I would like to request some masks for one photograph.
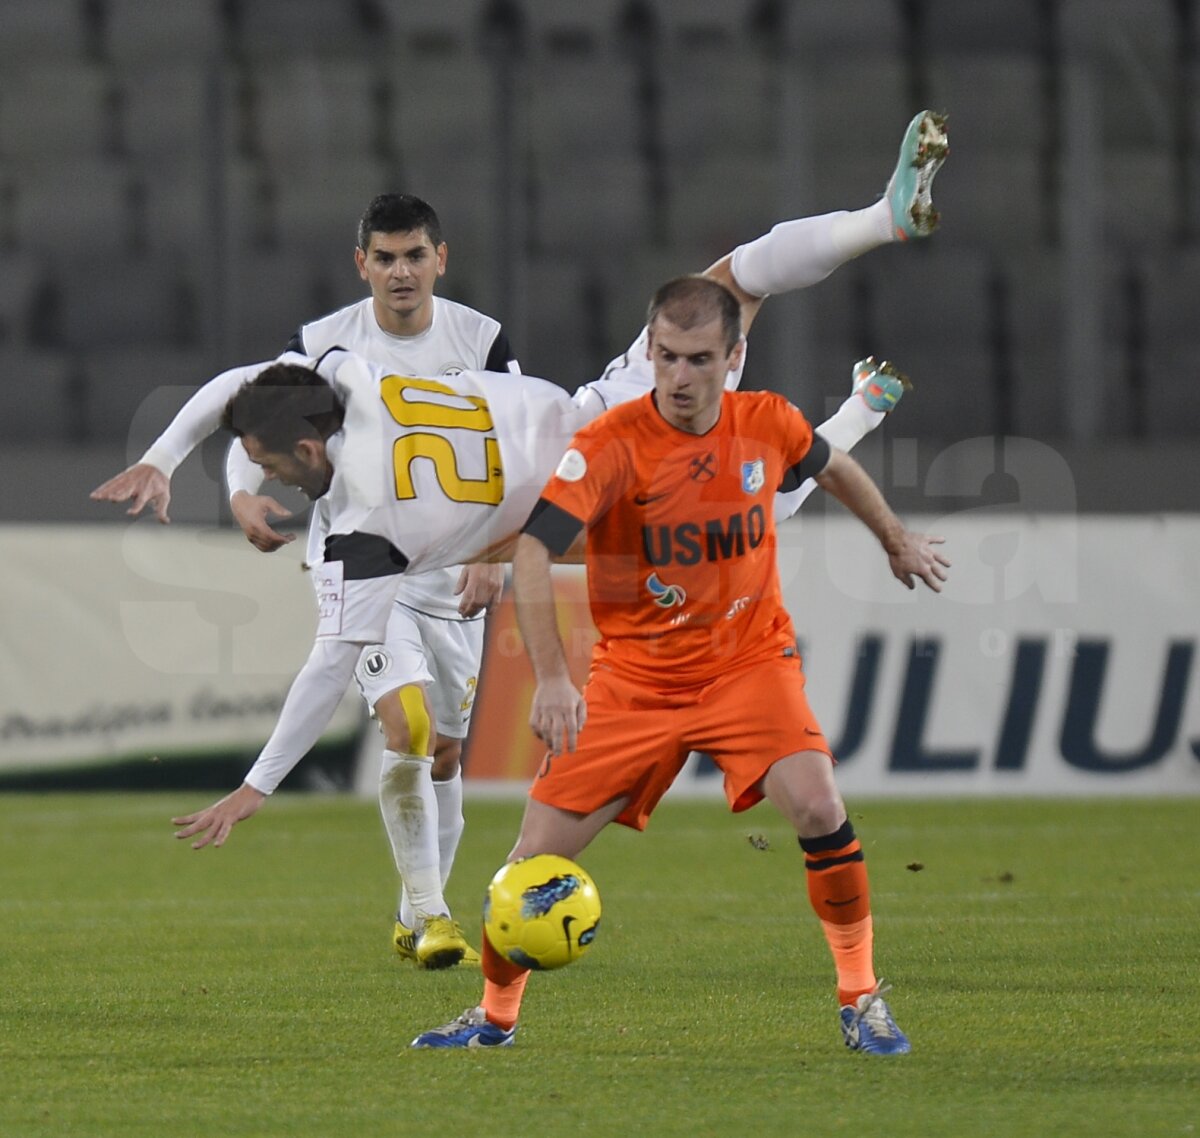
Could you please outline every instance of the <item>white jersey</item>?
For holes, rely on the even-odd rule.
[[[245,781],[268,795],[320,737],[351,679],[363,645],[383,641],[400,576],[409,568],[426,570],[469,560],[516,537],[575,431],[606,409],[653,387],[640,340],[602,376],[569,398],[558,386],[531,377],[469,372],[440,380],[389,375],[388,369],[346,352],[330,352],[315,366],[346,400],[346,424],[327,444],[335,472],[328,493],[333,530],[331,558],[319,575],[320,618],[313,650],[290,690],[276,727]],[[276,360],[227,370],[201,387],[142,458],[168,476],[218,426],[224,407],[240,386]],[[855,394],[819,430],[835,445],[847,450],[883,418]],[[313,366],[313,360],[284,353],[280,360]],[[807,489],[799,489],[785,513],[792,513]],[[726,385],[735,386],[740,376],[732,372]]]
[[[386,332],[378,323],[370,296],[300,327],[287,347],[312,358],[335,347],[341,347],[403,374],[427,377],[455,375],[465,371],[520,372],[500,322],[463,304],[434,296],[430,328],[414,336],[399,336]],[[461,619],[455,589],[462,568],[453,566],[407,577],[397,590],[397,601],[420,611],[445,619]],[[330,532],[326,506],[317,502],[310,523],[305,561],[314,568],[324,559],[324,544]]]
[[[346,403],[345,426],[329,440],[327,450],[334,472],[326,495],[330,532],[324,570],[345,585],[338,602],[324,595],[319,636],[369,643],[382,638],[381,611],[373,599],[363,611],[354,598],[365,590],[372,598],[394,586],[396,574],[416,574],[485,557],[511,543],[526,520],[573,434],[596,413],[550,382],[526,376],[470,371],[439,379],[398,376],[385,367],[351,353],[333,352],[324,356],[319,367]]]

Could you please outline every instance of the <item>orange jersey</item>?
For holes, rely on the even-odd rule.
[[[704,435],[687,434],[665,422],[649,395],[609,411],[577,433],[524,529],[561,554],[582,526],[587,526],[588,589],[592,616],[601,636],[593,661],[657,688],[694,685],[741,666],[794,649],[795,636],[780,593],[773,501],[776,490],[792,488],[824,468],[830,452],[800,411],[779,395],[765,392],[725,392],[718,422]]]

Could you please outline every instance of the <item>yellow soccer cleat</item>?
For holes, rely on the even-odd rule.
[[[459,965],[469,947],[458,924],[448,916],[440,915],[426,918],[421,932],[416,936],[415,949],[417,961],[421,967],[433,970],[438,970]]]
[[[394,926],[393,941],[393,948],[401,960],[408,961],[420,967],[446,967],[449,965],[433,965],[423,964],[418,956],[417,945],[417,934],[397,919]],[[456,966],[466,968],[477,968],[481,966],[480,954],[464,941],[466,948]]]

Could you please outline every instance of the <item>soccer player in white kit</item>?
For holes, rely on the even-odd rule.
[[[924,111],[912,120],[903,140],[900,157],[884,197],[871,208],[785,222],[711,266],[706,273],[729,286],[741,303],[744,328],[748,330],[765,296],[817,283],[844,262],[887,241],[928,235],[937,223],[930,199],[931,181],[947,152],[944,119]],[[160,520],[166,521],[170,474],[195,442],[179,445],[188,432],[169,429],[141,462],[92,493],[96,499],[131,501],[134,515],[152,503]],[[628,352],[611,362],[602,380],[583,389],[578,397],[589,416],[609,404],[644,392],[652,387],[652,372],[646,359],[643,333]],[[866,387],[882,377],[868,365],[856,367],[855,394],[823,429],[840,446],[849,446],[881,419],[900,389],[888,390],[879,406],[871,403]],[[197,846],[222,843],[232,825],[258,810],[268,779],[262,787],[248,784],[209,809],[179,820],[185,827],[180,836],[204,833]],[[414,552],[406,548],[408,570],[444,563],[445,552]],[[408,835],[397,835],[390,821],[388,827],[398,866],[407,855]],[[386,803],[389,759],[385,756],[381,798],[385,818],[402,816]],[[424,915],[435,915],[428,906],[432,891],[424,888],[415,926]],[[428,774],[427,761],[419,753],[404,756],[414,769]],[[291,747],[287,770],[305,753],[294,753],[294,733],[285,729],[283,737]],[[237,386],[259,368],[234,370],[219,379],[238,373]],[[459,537],[450,538],[451,548],[466,557]],[[269,744],[262,757],[272,753],[277,764],[279,752]],[[238,797],[249,787],[258,801]],[[271,743],[278,741],[285,721],[283,716]],[[728,378],[731,388],[740,380],[740,371]],[[874,420],[863,425],[863,407]],[[258,518],[269,533],[264,512]]]
[[[363,650],[354,676],[391,752],[415,756],[409,807],[401,821],[381,788],[385,825],[402,880],[392,941],[399,955],[428,968],[479,961],[451,916],[444,893],[464,827],[461,760],[482,661],[485,612],[503,590],[503,567],[479,564],[444,568],[402,579],[384,641]],[[435,281],[446,271],[447,251],[438,217],[429,204],[411,195],[385,194],[371,201],[360,221],[355,258],[360,277],[370,285],[370,297],[300,327],[287,348],[314,357],[338,345],[406,374],[441,376],[471,370],[520,372],[500,322],[471,308],[434,295]],[[232,511],[249,538],[261,550],[275,549],[286,540],[271,529],[267,519],[279,504],[257,493],[262,474],[235,441],[227,466]],[[329,530],[324,501],[317,501],[310,520],[306,563],[317,576]],[[409,881],[416,881],[423,907],[419,912],[411,903]],[[397,826],[417,833],[397,834]]]

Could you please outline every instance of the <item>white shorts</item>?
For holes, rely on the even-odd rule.
[[[388,622],[385,642],[381,645],[371,645],[363,650],[355,670],[355,679],[373,716],[375,705],[381,697],[407,684],[418,683],[428,685],[428,695],[439,737],[462,739],[467,735],[481,666],[485,619],[455,620],[430,616],[401,604],[394,604]]]

